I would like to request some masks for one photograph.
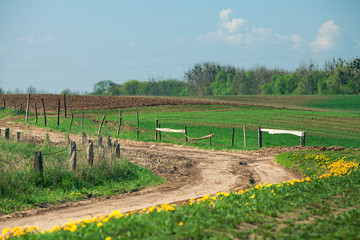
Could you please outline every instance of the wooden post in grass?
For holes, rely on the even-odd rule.
[[[37,111],[36,102],[34,102],[35,114],[35,124],[37,124],[38,114],[37,116]]]
[[[63,95],[64,101],[64,117],[67,118],[67,112],[66,99],[66,95],[65,94]]]
[[[75,115],[71,114],[71,119],[69,127],[69,132],[70,132],[72,127],[74,116]]]
[[[13,99],[13,105],[15,111],[16,109],[16,101],[17,100]]]
[[[87,141],[87,137],[85,132],[82,132],[82,146],[84,147],[85,146]]]
[[[81,131],[83,131],[84,121],[84,113],[82,110],[81,124]]]
[[[305,146],[305,139],[306,135],[304,131],[304,136],[302,137],[300,137],[300,144],[301,146]]]
[[[161,142],[161,131],[159,131],[159,139]],[[159,128],[161,128],[161,124],[159,124]]]
[[[261,148],[262,146],[262,134],[260,126],[258,128],[258,147]]]
[[[211,138],[210,136],[209,138],[209,146],[211,146],[212,145]],[[211,135],[211,131],[209,131],[209,135]]]
[[[235,132],[235,128],[232,128],[232,145],[230,146],[234,146],[234,138]]]
[[[115,154],[116,158],[120,158],[120,144],[116,144],[115,150]]]
[[[3,106],[5,110],[6,108],[6,101],[4,97],[3,99]]]
[[[187,133],[187,127],[186,126],[184,127],[185,133],[185,138],[186,142],[188,142]]]
[[[42,174],[43,172],[43,166],[42,153],[41,151],[37,151],[35,154],[34,158],[33,167],[34,169]]]
[[[137,141],[139,138],[139,114],[137,111]]]
[[[118,137],[120,132],[122,121],[122,111],[119,111],[119,123],[117,131],[117,135],[116,136]]]
[[[28,118],[30,103],[30,94],[28,94],[27,105],[26,116],[25,121],[28,122]]]
[[[60,124],[60,99],[58,99],[57,104],[58,102],[57,107],[57,126],[61,125]]]
[[[20,107],[20,108],[19,112],[23,110],[22,109],[23,104],[21,102]]]
[[[247,147],[246,136],[246,127],[247,126],[243,125],[243,129],[244,141],[244,147],[246,148]]]
[[[47,122],[46,119],[46,113],[44,99],[41,99],[43,108],[44,120],[44,125],[45,127]]]
[[[105,119],[106,117],[106,115],[104,115],[101,122],[99,127],[98,134],[99,136],[101,134],[101,130]]]
[[[155,129],[155,140],[159,139],[158,138],[158,130],[157,132],[158,124],[158,119],[156,120]]]
[[[70,152],[69,167],[70,171],[76,172],[76,145],[75,141],[71,141],[70,146]]]
[[[7,140],[11,139],[10,138],[10,129],[8,128],[6,128],[4,132],[4,138]]]
[[[107,141],[107,151],[111,152],[112,146],[112,144],[110,136],[108,136]]]
[[[88,142],[87,154],[88,162],[88,164],[91,166],[93,166],[94,156],[94,148],[93,143],[90,139]]]
[[[102,136],[99,136],[98,139],[98,146],[102,146]]]
[[[16,138],[17,142],[20,142],[20,137],[21,133],[19,132],[17,132]]]

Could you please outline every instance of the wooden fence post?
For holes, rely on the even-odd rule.
[[[28,94],[27,104],[26,117],[25,121],[28,122],[28,118],[30,103],[30,94]]]
[[[247,126],[243,125],[243,129],[244,141],[244,147],[246,148],[247,147],[246,136],[246,127]]]
[[[35,101],[34,105],[35,115],[35,124],[37,124],[38,118],[37,105]]]
[[[187,127],[186,126],[184,127],[185,133],[185,138],[186,142],[188,142],[187,133]]]
[[[13,105],[15,111],[16,109],[16,101],[17,100],[13,99]]]
[[[75,141],[71,141],[70,148],[70,152],[69,167],[70,171],[76,172],[76,145]]]
[[[70,132],[72,127],[74,116],[75,115],[71,114],[71,119],[69,127],[69,132]]]
[[[82,132],[82,146],[84,147],[85,146],[87,141],[87,137],[85,132]]]
[[[137,141],[139,138],[139,114],[137,111]]]
[[[159,139],[161,142],[161,131],[159,131]],[[161,124],[159,124],[159,128],[161,128]]]
[[[122,111],[119,111],[119,123],[117,131],[117,135],[116,136],[118,137],[120,132],[122,121]]]
[[[94,156],[94,149],[93,142],[90,140],[89,139],[87,151],[88,164],[91,166],[93,166]]]
[[[19,141],[20,143],[20,134],[22,133],[18,132],[17,133],[16,138],[18,143]]]
[[[234,146],[234,138],[235,132],[235,128],[232,128],[232,146]]]
[[[61,125],[60,124],[60,99],[58,99],[57,104],[58,102],[57,107],[57,126]]]
[[[158,125],[158,120],[156,120],[155,129],[155,140],[159,139],[158,138],[158,130],[157,132]]]
[[[213,145],[212,144],[211,141],[211,137],[209,137],[209,146]],[[211,135],[211,131],[209,131],[209,135]]]
[[[105,119],[106,117],[106,115],[104,115],[101,122],[99,127],[98,134],[99,136],[101,134],[101,130]]]
[[[46,121],[47,123],[46,118],[46,113],[44,99],[41,99],[43,108],[44,120],[44,126],[46,126]]]
[[[107,147],[109,152],[111,152],[112,146],[112,144],[110,136],[108,136],[107,141]]]
[[[67,118],[67,112],[66,99],[66,95],[65,94],[63,95],[64,101],[64,117]]]
[[[261,148],[262,146],[262,134],[260,126],[258,128],[258,147]]]
[[[98,139],[98,145],[101,146],[102,146],[102,136],[99,136]]]
[[[5,110],[6,108],[6,102],[4,97],[3,99],[3,104]]]
[[[22,109],[23,104],[21,102],[19,112],[23,110]]]
[[[37,151],[35,154],[34,158],[33,167],[34,169],[42,174],[43,172],[43,166],[42,153],[41,151]]]
[[[116,156],[116,158],[120,158],[120,144],[116,144],[115,150]]]
[[[4,138],[7,140],[11,139],[10,138],[10,129],[8,128],[6,128],[4,134]]]
[[[306,135],[304,131],[304,136],[302,137],[300,137],[300,144],[301,146],[305,146],[305,141]]]

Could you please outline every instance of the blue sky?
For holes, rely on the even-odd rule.
[[[293,71],[302,63],[311,59],[322,67],[325,60],[335,57],[354,58],[360,56],[360,1],[354,0],[309,0],[296,1],[284,0],[260,0],[214,1],[210,0],[174,1],[142,1],[138,0],[126,1],[70,1],[66,0],[58,1],[0,0],[0,87],[6,90],[19,88],[24,91],[31,85],[37,89],[53,93],[58,93],[67,88],[81,92],[91,92],[95,83],[102,80],[111,80],[119,84],[132,79],[146,81],[150,79],[176,78],[182,80],[185,72],[197,63],[208,61],[248,68],[258,65],[264,65],[270,68],[278,67]]]

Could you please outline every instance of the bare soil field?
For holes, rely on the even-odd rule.
[[[112,96],[90,96],[68,95],[66,98],[67,111],[78,110],[109,109],[117,109],[135,107],[143,107],[167,105],[194,105],[215,104],[224,105],[225,103],[203,100],[189,100],[176,98],[156,97],[134,97]],[[42,109],[41,99],[44,99],[46,111],[50,111],[53,112],[57,110],[58,99],[60,99],[62,111],[64,108],[64,99],[63,95],[37,94],[30,95],[30,111],[34,111],[34,104],[36,101],[38,109]],[[1,107],[3,107],[4,99],[7,108],[14,108],[14,102],[18,110],[22,104],[22,110],[26,109],[28,94],[8,94],[6,95],[1,95]]]

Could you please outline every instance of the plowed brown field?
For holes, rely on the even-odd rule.
[[[143,107],[167,105],[193,105],[216,104],[222,105],[223,103],[208,101],[200,101],[177,98],[155,97],[135,97],[113,96],[92,96],[68,95],[66,98],[66,102],[67,110],[80,110],[103,109],[117,109],[135,107]],[[60,99],[60,106],[63,111],[64,104],[64,95],[35,94],[30,96],[30,111],[34,110],[34,103],[37,102],[37,108],[41,110],[42,106],[41,99],[44,99],[46,111],[56,111],[57,109],[58,99]],[[22,111],[26,109],[28,94],[7,94],[5,95],[0,95],[1,105],[2,108],[5,99],[6,107],[13,108],[19,109],[22,104]]]

